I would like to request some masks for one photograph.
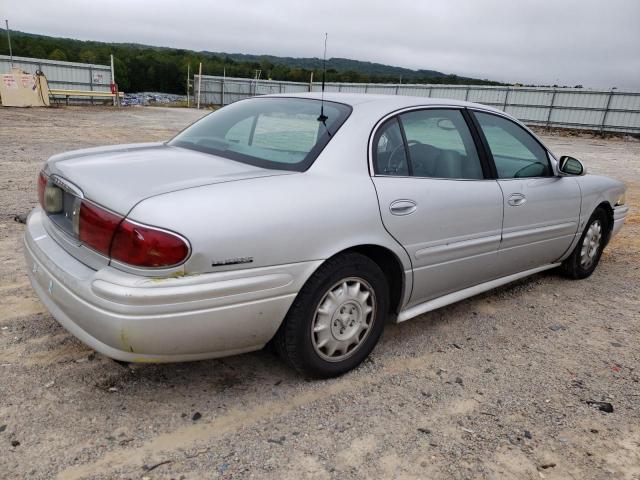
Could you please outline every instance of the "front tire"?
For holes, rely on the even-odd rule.
[[[389,288],[385,275],[377,264],[364,255],[354,252],[348,252],[329,259],[312,275],[297,296],[274,340],[276,348],[283,359],[302,374],[312,377],[323,378],[338,376],[358,366],[370,353],[378,342],[385,324],[389,305]]]
[[[576,279],[583,279],[589,277],[593,272],[597,266],[601,257],[609,231],[607,213],[601,208],[597,208],[591,216],[579,241],[572,253],[562,264],[560,268],[562,273],[569,278]]]

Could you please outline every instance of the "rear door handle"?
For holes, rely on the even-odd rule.
[[[524,194],[518,193],[513,193],[509,196],[508,200],[508,204],[512,206],[518,206],[522,205],[526,202],[526,198]]]
[[[391,203],[389,207],[391,214],[399,216],[407,215],[411,214],[415,212],[417,208],[416,202],[412,200],[403,199],[401,200],[397,200]]]

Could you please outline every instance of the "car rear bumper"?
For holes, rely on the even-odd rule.
[[[315,261],[280,266],[163,278],[150,278],[129,274],[110,267],[94,270],[80,262],[61,247],[49,236],[43,224],[46,219],[40,209],[35,209],[29,217],[24,242],[24,250],[30,281],[38,296],[59,323],[88,346],[114,359],[130,362],[165,362],[184,361],[225,356],[259,349],[273,337],[302,284],[321,262]]]

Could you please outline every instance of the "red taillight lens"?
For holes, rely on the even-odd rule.
[[[185,261],[189,253],[189,245],[183,238],[176,234],[155,228],[134,223],[83,199],[80,207],[78,231],[79,240],[94,250],[119,262],[138,267],[167,267],[177,265]]]
[[[38,180],[38,200],[41,207],[44,208],[44,200],[45,190],[48,180],[47,176],[42,171],[39,173]]]
[[[119,226],[115,235],[111,249],[111,255],[112,259],[132,265],[143,267],[167,267],[182,263],[187,257],[189,253],[189,245],[180,237],[172,233],[150,227],[139,225],[125,219]]]
[[[83,200],[80,207],[79,230],[79,238],[82,242],[105,256],[109,256],[109,251],[112,239],[118,225],[122,221],[122,217]]]

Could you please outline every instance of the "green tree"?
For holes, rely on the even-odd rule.
[[[55,48],[55,49],[51,51],[48,57],[48,58],[52,60],[67,61],[67,56],[64,51],[58,48]]]
[[[46,52],[42,45],[36,44],[32,44],[28,50],[26,55],[33,58],[45,58],[46,56]]]
[[[316,82],[322,80],[322,61],[317,59],[297,59],[263,56],[218,54],[132,44],[120,44],[49,37],[12,31],[13,53],[17,56],[22,56],[108,65],[113,53],[116,79],[121,91],[160,91],[183,94],[185,90],[186,68],[190,64],[192,74],[196,74],[200,62],[203,66],[203,73],[209,75],[221,75],[225,69],[228,77],[254,78],[256,68],[262,70],[262,78],[308,82],[312,71]],[[328,59],[326,81],[395,83],[402,74],[404,83],[443,83],[501,85],[497,82],[443,74],[432,70],[410,70],[392,66],[339,58]],[[8,55],[8,46],[5,35],[0,30],[0,53]]]
[[[130,84],[127,67],[125,63],[116,56],[114,59],[114,74],[116,82],[118,86],[119,91],[123,91],[125,92],[130,91]]]
[[[87,63],[94,64],[97,62],[97,56],[95,52],[89,49],[81,51],[78,57],[79,61],[83,63]]]

